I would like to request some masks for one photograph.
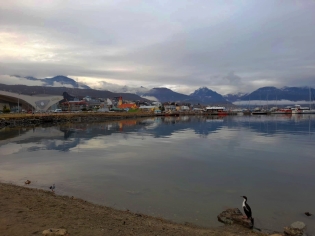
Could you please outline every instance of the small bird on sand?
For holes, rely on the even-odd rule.
[[[247,219],[251,219],[250,220],[253,228],[254,226],[254,218],[252,216],[252,212],[250,207],[247,203],[247,197],[245,196],[240,196],[243,197],[244,200],[242,204],[242,207],[247,218]]]
[[[49,187],[52,191],[53,192],[54,192],[55,186],[55,184],[53,184],[53,185]]]
[[[25,183],[26,184],[30,184],[32,182],[30,180],[26,180]]]
[[[303,213],[307,216],[311,216],[313,215],[309,212],[308,212]]]

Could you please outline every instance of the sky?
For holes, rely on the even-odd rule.
[[[63,75],[70,77],[93,88],[110,90],[111,86],[147,87],[166,87],[181,93],[189,94],[200,87],[207,87],[221,94],[251,92],[260,87],[267,86],[281,87],[286,86],[315,86],[315,0],[309,0],[240,0],[236,1],[230,0],[170,0],[147,1],[133,0],[95,1],[49,0],[12,0],[0,2],[0,83],[21,83],[33,85],[31,81],[27,81],[16,77],[14,81],[9,75],[30,76],[41,78]]]

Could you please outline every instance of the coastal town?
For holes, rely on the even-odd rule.
[[[315,110],[308,106],[295,105],[291,106],[273,106],[269,109],[268,106],[250,106],[250,103],[246,106],[239,106],[230,103],[224,106],[224,104],[216,105],[196,104],[172,101],[166,102],[151,101],[146,99],[133,101],[124,99],[122,96],[111,98],[98,98],[87,96],[81,98],[72,96],[65,91],[62,96],[37,96],[23,95],[10,92],[1,91],[0,110],[0,114],[41,114],[64,113],[76,113],[80,112],[95,113],[118,113],[122,112],[135,113],[145,113],[157,115],[166,115],[195,114],[220,115],[257,115],[280,114],[315,114]]]
[[[167,1],[109,0],[77,1],[2,0],[0,11],[0,236],[256,236],[315,236],[315,157],[314,153],[315,133],[315,34],[314,19],[315,0],[295,1],[284,0],[200,1],[183,0]]]

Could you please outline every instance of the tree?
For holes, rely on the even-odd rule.
[[[3,108],[3,113],[9,113],[10,111],[10,109],[5,106],[7,105],[4,105]]]

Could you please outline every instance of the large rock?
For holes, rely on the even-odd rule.
[[[296,229],[304,230],[306,226],[305,223],[304,223],[300,221],[295,221],[297,222],[292,223],[290,227]]]
[[[292,227],[284,227],[284,234],[288,236],[303,236],[305,235],[303,230],[291,228]]]
[[[219,221],[225,224],[237,224],[242,225],[246,227],[252,227],[250,220],[242,217],[244,217],[241,211],[237,208],[231,208],[224,211],[217,216],[218,220]]]
[[[285,235],[292,236],[303,236],[305,235],[304,232],[306,225],[302,222],[298,221],[293,223],[289,226],[291,227],[284,227],[284,231]]]
[[[53,229],[48,229],[43,231],[42,234],[45,236],[68,236],[70,235],[67,231],[66,229],[57,229],[51,228]]]

